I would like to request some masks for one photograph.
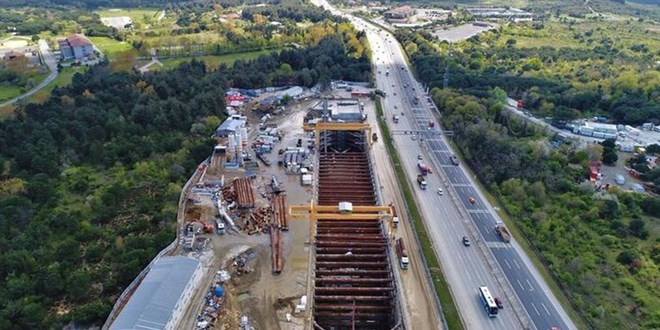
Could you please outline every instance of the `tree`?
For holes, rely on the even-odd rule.
[[[629,224],[629,230],[632,235],[637,237],[641,239],[645,239],[649,236],[649,231],[645,228],[646,224],[644,220],[640,219],[633,219]]]
[[[616,152],[612,149],[608,149],[603,153],[602,160],[604,164],[612,166],[615,165],[618,160],[618,156]]]
[[[513,47],[515,44],[516,46],[517,40],[513,38],[509,38],[506,42],[506,45],[509,47]]]
[[[625,249],[627,250],[624,250],[618,255],[616,260],[620,263],[624,265],[628,265],[632,264],[633,261],[639,257],[638,253],[636,251],[629,249]]]

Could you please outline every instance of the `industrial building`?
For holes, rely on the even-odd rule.
[[[617,139],[618,135],[618,130],[617,125],[600,123],[592,122],[585,122],[584,124],[579,126],[574,126],[573,133],[591,137],[606,139]]]
[[[231,134],[235,134],[240,133],[241,129],[245,127],[247,122],[246,118],[243,116],[237,115],[233,115],[226,119],[216,130],[216,136],[221,137],[227,137]]]
[[[383,16],[387,19],[405,19],[415,14],[415,10],[409,6],[402,6],[386,11]]]
[[[200,261],[182,256],[175,256],[171,257],[162,257],[153,263],[151,268],[117,317],[108,328],[112,330],[145,329],[177,329],[185,308],[192,297],[193,292],[201,280],[203,273]]]
[[[314,105],[311,109],[312,117],[320,118],[324,112],[328,113],[332,121],[345,122],[361,122],[367,119],[363,111],[363,107],[361,103],[358,99],[347,99],[337,99],[323,100]]]

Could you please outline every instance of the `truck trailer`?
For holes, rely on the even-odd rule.
[[[398,228],[399,220],[395,205],[392,203],[391,203],[388,205],[392,208],[393,216],[392,225],[394,228]]]
[[[424,176],[420,174],[420,175],[417,176],[417,181],[420,186],[420,187],[422,190],[426,190],[427,182],[425,180]]]
[[[403,241],[401,237],[396,240],[396,247],[397,257],[398,257],[401,269],[408,269],[409,263],[409,258]]]

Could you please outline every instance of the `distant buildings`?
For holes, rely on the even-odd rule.
[[[466,11],[476,18],[500,18],[512,20],[516,21],[529,20],[533,20],[534,14],[516,8],[496,7],[466,7],[464,10]]]
[[[115,320],[109,326],[109,330],[140,329],[179,329],[178,324],[181,320],[183,313],[203,275],[201,261],[181,256],[162,257],[155,262]]]
[[[58,42],[63,59],[67,60],[70,59],[82,59],[86,57],[93,57],[94,55],[93,45],[91,41],[82,34],[74,34],[66,38],[58,40]]]
[[[395,8],[394,8],[385,12],[383,16],[387,19],[406,19],[411,16],[415,14],[415,10],[409,6],[403,6]]]

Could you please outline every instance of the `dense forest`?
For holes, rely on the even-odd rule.
[[[559,48],[547,47],[516,48],[516,38],[509,38],[504,42],[498,43],[501,34],[497,31],[474,37],[453,50],[443,45],[444,51],[439,53],[430,34],[399,30],[396,37],[405,47],[422,81],[429,86],[441,86],[444,79],[445,69],[449,63],[451,73],[450,86],[478,96],[495,87],[503,88],[509,96],[524,100],[525,107],[541,117],[552,117],[557,123],[594,115],[605,115],[617,122],[634,125],[660,120],[660,71],[645,69],[653,65],[653,54],[642,44],[624,51],[615,47],[613,41],[604,37],[590,47],[563,47]],[[484,41],[494,45],[488,47],[483,46]],[[592,30],[588,38],[595,34]],[[576,38],[585,37],[578,34]],[[612,69],[616,64],[617,70]]]
[[[443,125],[455,133],[453,139],[481,180],[502,202],[508,214],[536,248],[545,264],[589,325],[595,329],[657,329],[660,325],[660,298],[657,294],[658,267],[660,263],[660,234],[656,227],[660,210],[660,198],[652,196],[621,191],[616,188],[606,191],[596,191],[588,181],[586,169],[589,161],[599,156],[599,147],[580,151],[567,143],[554,148],[546,137],[514,116],[509,116],[503,111],[502,90],[494,89],[480,99],[454,90],[441,90],[436,88],[432,92],[434,100],[443,114]]]
[[[58,328],[72,321],[78,326],[99,325],[105,320],[116,298],[158,251],[171,242],[174,237],[177,202],[181,186],[212,149],[213,141],[209,138],[223,117],[224,92],[228,86],[249,88],[300,82],[308,86],[331,79],[361,80],[366,78],[370,67],[366,58],[349,57],[343,37],[336,35],[322,39],[314,48],[285,51],[248,62],[238,61],[231,67],[223,66],[211,72],[199,60],[186,63],[174,70],[145,75],[132,72],[112,72],[107,64],[91,67],[85,74],[76,74],[71,85],[55,89],[50,99],[41,105],[29,104],[18,110],[14,118],[0,122],[0,228],[0,309],[0,329]]]
[[[55,35],[66,33],[64,21],[75,21],[85,30],[85,34],[89,36],[102,36],[113,37],[116,32],[113,28],[103,25],[98,15],[87,11],[65,7],[39,8],[29,8],[18,11],[3,9],[0,4],[0,30],[15,32],[21,35],[36,35],[43,31],[50,31]]]

